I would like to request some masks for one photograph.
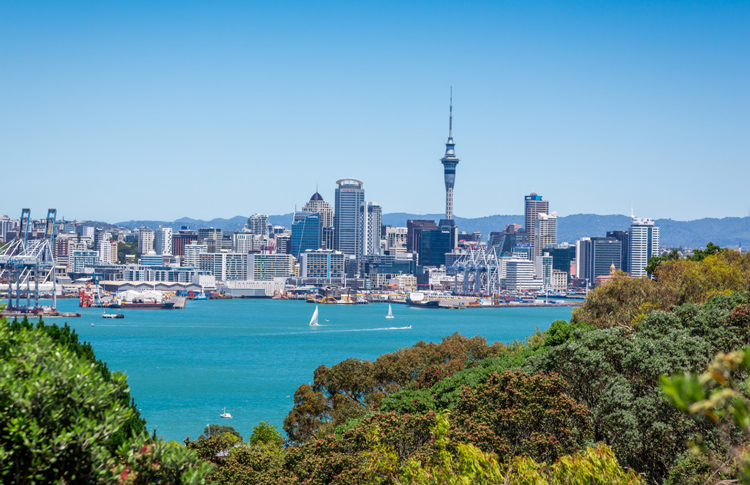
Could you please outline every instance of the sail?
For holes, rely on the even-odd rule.
[[[388,309],[388,313],[386,317],[386,318],[390,318],[388,319],[394,318],[392,312],[391,304],[390,303]]]
[[[316,306],[315,310],[311,319],[309,326],[318,326],[318,307]]]

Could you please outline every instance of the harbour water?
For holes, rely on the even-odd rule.
[[[394,319],[386,319],[387,305],[319,305],[319,328],[308,327],[315,306],[301,301],[251,300],[222,300],[188,301],[185,310],[115,310],[126,315],[124,319],[103,319],[101,309],[78,309],[76,300],[60,300],[57,308],[62,311],[80,311],[82,318],[49,320],[60,325],[67,321],[84,340],[91,343],[98,357],[107,363],[110,370],[122,370],[127,374],[131,392],[149,428],[166,439],[181,441],[187,436],[196,438],[208,423],[232,425],[247,439],[259,421],[269,421],[281,429],[282,421],[292,407],[294,390],[301,384],[312,381],[314,369],[320,365],[330,366],[351,357],[373,360],[382,354],[412,345],[418,341],[439,342],[442,337],[458,332],[465,336],[483,335],[488,342],[522,340],[537,329],[544,330],[556,319],[570,319],[572,308],[558,307],[449,310],[423,309],[393,304]],[[220,419],[223,407],[233,415],[233,419]]]

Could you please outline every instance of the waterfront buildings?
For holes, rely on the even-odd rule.
[[[279,254],[249,253],[247,256],[248,268],[247,273],[248,279],[256,281],[270,281],[276,278],[286,278],[293,274],[293,256],[288,254]]]
[[[542,285],[540,280],[534,278],[534,262],[528,260],[511,258],[505,262],[505,288],[512,291],[540,289]]]
[[[336,182],[337,186],[335,193],[334,236],[334,249],[340,251],[349,256],[354,256],[358,254],[362,238],[361,236],[362,224],[360,217],[360,209],[365,200],[365,193],[362,181],[352,178],[347,179],[341,179]]]
[[[171,227],[159,226],[154,233],[154,251],[159,255],[172,255],[172,247],[173,231]]]
[[[99,264],[99,254],[97,251],[81,250],[73,250],[72,255],[71,268],[73,273],[84,273],[86,268],[91,268]]]
[[[645,218],[632,217],[629,232],[628,250],[629,268],[629,272],[632,277],[641,277],[647,275],[645,268],[648,264],[648,260],[652,257],[658,255],[659,245],[659,227],[655,226],[653,220]]]
[[[209,273],[215,276],[217,280],[225,281],[240,280],[248,280],[248,255],[246,254],[221,252],[223,253],[202,253],[198,255],[198,269]]]
[[[172,267],[160,265],[148,266],[150,265],[126,265],[123,270],[123,281],[155,281],[168,282],[191,283],[198,272],[192,267]]]
[[[314,251],[308,251],[300,255],[300,276],[303,278],[309,278],[321,280],[343,279],[345,275],[346,263],[346,256],[343,252],[331,250],[316,250]]]

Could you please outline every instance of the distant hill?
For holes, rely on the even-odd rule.
[[[744,241],[746,246],[750,245],[750,217],[735,218],[707,218],[690,221],[677,221],[670,219],[656,219],[655,224],[660,227],[661,245],[667,247],[703,247],[709,241],[723,247],[736,247]],[[558,218],[558,241],[572,243],[582,237],[603,236],[610,230],[628,230],[630,218],[624,215],[575,214]],[[217,218],[210,220],[195,219],[184,217],[174,221],[156,221],[146,220],[119,222],[114,225],[133,229],[145,226],[154,229],[161,225],[169,226],[177,231],[182,225],[195,229],[201,227],[216,227],[228,231],[236,231],[243,227],[247,220],[247,216],[236,216],[229,219]],[[477,218],[455,218],[459,230],[469,232],[480,231],[485,241],[490,232],[502,230],[506,225],[514,223],[524,225],[524,215],[494,215]],[[444,215],[434,214],[387,213],[383,215],[383,225],[405,226],[408,219],[427,219],[438,220]],[[269,216],[269,222],[273,225],[291,226],[293,213]]]

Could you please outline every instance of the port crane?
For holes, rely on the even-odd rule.
[[[469,248],[466,253],[459,258],[450,266],[446,269],[447,274],[455,276],[454,290],[456,294],[484,296],[490,296],[500,292],[501,286],[501,262],[495,247],[488,248],[482,244],[481,246]],[[463,275],[463,283],[461,289],[458,288],[458,274]]]
[[[39,303],[39,285],[51,281],[53,289],[53,310],[56,310],[56,285],[55,264],[53,248],[55,235],[56,215],[56,209],[49,209],[44,224],[45,230],[43,238],[29,240],[30,216],[30,209],[24,208],[21,215],[19,230],[16,238],[7,245],[0,254],[0,282],[7,282],[7,292],[8,302],[6,310],[28,313],[40,313],[42,309]],[[26,305],[21,305],[21,294],[25,295]]]

